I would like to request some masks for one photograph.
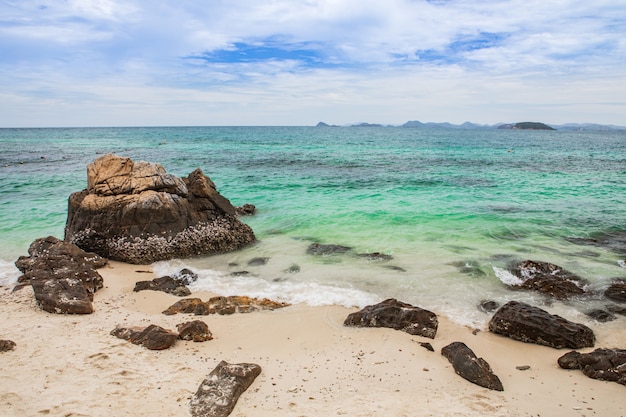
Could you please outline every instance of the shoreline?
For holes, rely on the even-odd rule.
[[[507,338],[456,324],[438,314],[439,328],[434,340],[384,328],[350,328],[342,326],[345,316],[358,309],[338,306],[313,307],[300,304],[281,309],[223,316],[162,315],[162,311],[181,298],[168,294],[152,291],[132,292],[135,282],[154,278],[151,267],[110,261],[109,265],[99,270],[105,285],[94,297],[95,313],[85,316],[57,315],[44,312],[36,306],[29,287],[11,294],[9,287],[0,287],[0,314],[4,322],[1,338],[16,341],[15,350],[0,354],[5,375],[0,381],[0,411],[7,416],[43,415],[66,416],[154,415],[167,416],[189,415],[189,401],[203,379],[222,360],[232,363],[251,362],[261,366],[262,373],[239,400],[231,416],[309,416],[338,415],[361,416],[535,416],[540,415],[625,416],[626,408],[623,398],[625,388],[617,383],[589,379],[580,372],[560,369],[556,360],[570,349],[556,349],[514,341]],[[153,323],[175,331],[176,324],[199,318],[207,323],[215,339],[201,343],[180,340],[169,350],[152,351],[116,338],[108,333],[118,325],[144,327]],[[503,382],[504,392],[491,391],[473,384],[455,374],[451,364],[441,354],[441,348],[454,341],[464,342],[480,357],[485,359]],[[595,347],[578,351],[588,352],[600,347],[623,348],[626,330],[602,325],[593,328],[598,340]],[[200,292],[190,295],[205,300],[214,294]],[[430,342],[436,352],[427,351],[418,342]],[[515,368],[525,365],[531,366],[525,372]]]

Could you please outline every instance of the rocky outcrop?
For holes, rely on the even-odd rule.
[[[184,299],[177,302],[164,311],[163,314],[170,315],[181,313],[199,315],[205,315],[214,314],[227,315],[237,313],[246,313],[261,310],[272,310],[285,307],[289,304],[272,301],[267,299],[260,299],[243,296],[228,296],[230,297],[217,296],[210,299],[204,303],[200,298],[194,298]]]
[[[307,249],[307,254],[311,255],[324,256],[342,254],[346,253],[352,250],[352,248],[346,246],[334,244],[329,244],[311,243]]]
[[[558,363],[561,368],[568,369],[579,369],[589,378],[616,382],[626,386],[626,350],[620,349],[597,349],[592,352],[584,354],[574,351],[568,353],[562,356],[558,359]]]
[[[457,374],[469,381],[480,386],[493,390],[500,391],[504,390],[503,386],[500,380],[493,372],[489,364],[482,358],[478,358],[473,351],[462,342],[454,342],[441,349],[441,354],[449,360]]]
[[[111,331],[110,334],[121,339],[127,340],[136,345],[141,345],[150,350],[163,350],[172,346],[176,341],[178,337],[177,333],[168,330],[156,325],[151,325],[145,328],[132,328],[118,327]]]
[[[401,302],[395,299],[388,299],[375,305],[368,306],[357,312],[349,314],[344,322],[344,326],[359,327],[386,327],[407,332],[409,334],[422,336],[430,338],[434,338],[436,334],[438,326],[438,320],[436,314],[427,310]]]
[[[202,342],[214,339],[209,329],[207,324],[205,322],[198,320],[193,321],[187,322],[179,324],[176,326],[179,334],[178,338],[182,340],[191,340],[195,342]]]
[[[605,290],[604,295],[611,300],[622,303],[626,303],[626,280],[618,280],[612,283],[611,283],[609,287]]]
[[[191,295],[191,291],[179,280],[171,276],[165,276],[157,278],[150,281],[137,281],[133,290],[136,292],[147,290],[160,291],[182,297]]]
[[[584,287],[586,283],[582,278],[554,264],[529,260],[525,260],[513,265],[510,272],[523,282],[519,285],[513,285],[512,288],[517,289],[525,289],[534,291],[560,299],[565,299],[584,294],[585,292]]]
[[[595,336],[592,330],[585,325],[571,322],[557,315],[552,315],[542,309],[520,302],[510,301],[499,309],[489,322],[489,330],[494,333],[506,336],[514,340],[548,346],[554,348],[574,348],[593,347],[595,343]]]
[[[108,154],[97,159],[87,167],[87,189],[72,194],[69,199],[68,216],[65,229],[65,240],[82,248],[110,259],[139,264],[151,263],[160,260],[226,252],[238,249],[254,241],[255,237],[251,228],[238,220],[235,207],[217,191],[214,183],[198,169],[182,179],[166,173],[162,165],[139,161],[135,163],[129,158]]]
[[[190,402],[190,409],[192,417],[227,417],[233,410],[239,398],[248,388],[254,381],[261,372],[261,366],[249,363],[230,364],[222,360],[217,366],[202,382]]]
[[[0,340],[0,352],[7,352],[14,349],[16,347],[16,343],[10,340]]]
[[[22,256],[14,263],[24,275],[18,279],[23,283],[31,283],[37,304],[44,310],[51,313],[74,314],[89,314],[93,312],[93,296],[96,291],[103,287],[103,279],[95,269],[106,266],[107,260],[93,253],[86,252],[74,245],[51,236],[35,240],[29,247],[29,256]]]

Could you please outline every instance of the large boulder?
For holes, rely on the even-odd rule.
[[[409,334],[422,336],[434,339],[438,326],[438,319],[435,313],[429,311],[394,299],[388,299],[375,305],[368,306],[357,312],[349,314],[344,323],[345,326],[358,327],[386,327],[407,332]]]
[[[161,165],[142,161],[134,162],[129,158],[108,154],[97,159],[87,167],[88,188],[69,197],[68,216],[65,229],[65,240],[82,248],[110,259],[137,264],[151,263],[160,260],[226,252],[238,249],[254,241],[255,237],[251,228],[237,219],[235,207],[217,191],[214,183],[198,169],[182,179],[167,173]]]
[[[449,360],[457,374],[469,381],[480,386],[493,390],[500,391],[504,390],[503,386],[499,378],[493,372],[489,364],[482,358],[478,358],[473,351],[462,342],[454,342],[441,349],[441,354]]]
[[[520,279],[520,285],[511,285],[515,289],[525,289],[534,291],[560,299],[565,299],[584,294],[586,282],[580,277],[568,271],[557,265],[545,262],[529,260],[524,260],[511,266],[511,273]]]
[[[32,285],[37,304],[44,310],[52,313],[75,314],[89,314],[93,312],[93,294],[103,286],[103,279],[96,269],[106,265],[107,260],[93,253],[86,252],[74,245],[51,236],[35,240],[29,248],[29,256],[22,256],[14,263],[23,274],[18,280],[23,283]]]
[[[584,374],[590,378],[608,381],[613,381],[626,386],[626,350],[622,349],[597,349],[592,352],[584,354],[574,351],[568,353],[562,356],[558,359],[558,363],[561,368],[568,369],[580,369]]]
[[[574,348],[593,347],[595,343],[595,336],[592,330],[585,325],[569,321],[557,315],[552,315],[540,308],[516,301],[510,301],[495,312],[489,324],[489,330],[494,333],[503,335],[515,340],[558,348]]]
[[[230,364],[222,360],[217,366],[202,382],[190,402],[190,409],[192,417],[226,417],[231,414],[241,394],[247,390],[261,372],[261,366],[249,363]]]

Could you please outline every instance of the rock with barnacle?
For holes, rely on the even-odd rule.
[[[109,259],[138,264],[146,264],[161,260],[227,252],[239,249],[255,240],[253,230],[238,219],[235,207],[217,191],[215,184],[198,168],[183,179],[167,173],[160,164],[133,160],[108,153],[87,166],[87,188],[70,196],[64,239],[87,251],[94,252]]]

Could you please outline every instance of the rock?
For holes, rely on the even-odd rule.
[[[401,302],[395,299],[388,299],[378,304],[365,307],[362,310],[348,315],[344,322],[344,326],[361,327],[386,327],[407,332],[413,335],[418,335],[430,338],[434,338],[436,334],[438,325],[438,320],[436,315],[430,311]]]
[[[498,302],[491,300],[484,300],[479,303],[478,308],[479,310],[483,312],[488,313],[492,312],[498,309],[500,305],[499,304]]]
[[[179,271],[171,275],[172,277],[182,285],[186,286],[192,284],[198,280],[198,275],[194,272],[186,268],[184,268]]]
[[[197,298],[184,299],[177,302],[164,311],[163,314],[170,315],[181,313],[200,315],[218,314],[223,315],[238,313],[246,313],[261,310],[272,310],[289,306],[285,303],[276,302],[266,299],[259,299],[242,296],[233,296],[225,297],[220,296],[210,298],[207,302],[203,302],[201,299]]]
[[[568,369],[581,369],[584,374],[590,378],[616,382],[626,386],[626,350],[620,349],[597,349],[592,352],[584,354],[574,351],[568,353],[562,356],[558,359],[558,363],[561,368]]]
[[[254,381],[261,372],[261,366],[249,363],[230,364],[222,360],[217,366],[202,382],[190,402],[190,409],[192,417],[227,417],[233,410],[239,397],[243,394]]]
[[[86,252],[74,245],[51,236],[35,240],[29,247],[29,256],[22,256],[14,263],[23,274],[19,281],[31,283],[37,304],[45,311],[52,313],[71,314],[89,314],[93,312],[93,294],[103,287],[103,279],[95,269],[106,265],[107,260],[93,253]]]
[[[595,336],[592,330],[585,325],[571,322],[557,315],[551,315],[542,309],[523,303],[515,301],[510,301],[499,309],[489,322],[489,330],[494,333],[503,335],[518,341],[543,345],[555,348],[574,348],[593,347],[595,343]]]
[[[424,342],[419,342],[420,346],[431,352],[434,352],[434,348],[433,347],[430,343]]]
[[[621,255],[626,255],[626,231],[612,231],[610,232],[605,232],[597,234],[589,238],[568,238],[567,240],[573,243],[583,245],[589,245],[603,248]]]
[[[236,206],[236,211],[237,215],[243,216],[248,215],[254,215],[256,212],[256,208],[254,205],[250,204],[244,204],[243,206],[237,207]]]
[[[312,243],[307,249],[307,254],[312,255],[330,255],[343,254],[349,252],[353,248],[345,246],[333,244],[328,244]]]
[[[441,349],[441,354],[448,359],[453,366],[456,373],[465,379],[473,383],[488,389],[499,391],[504,391],[503,386],[500,380],[493,372],[489,364],[482,358],[478,358],[471,349],[461,342],[454,342]]]
[[[295,273],[299,273],[301,270],[300,266],[293,264],[283,272],[288,273],[292,274]]]
[[[612,283],[607,289],[604,294],[605,296],[613,301],[624,303],[626,303],[626,281],[619,280]]]
[[[14,349],[16,347],[16,343],[10,340],[0,340],[0,352],[7,352]]]
[[[583,279],[566,270],[554,264],[529,260],[524,260],[512,266],[511,273],[520,279],[523,283],[520,285],[512,285],[511,287],[517,289],[524,289],[531,290],[560,299],[565,299],[584,294],[585,292],[584,287],[586,283]]]
[[[178,334],[156,325],[151,325],[145,328],[128,328],[118,327],[112,330],[110,334],[121,339],[127,340],[136,345],[141,345],[150,350],[162,350],[171,347],[175,342],[178,337]]]
[[[248,266],[261,266],[267,264],[267,263],[269,260],[269,258],[267,257],[255,257],[248,261]]]
[[[146,290],[161,291],[182,297],[191,295],[191,291],[180,280],[170,276],[165,276],[163,277],[156,278],[150,281],[140,281],[136,282],[134,289],[135,292]]]
[[[626,316],[626,307],[615,305],[608,305],[606,307],[609,312],[621,315]]]
[[[378,252],[375,252],[371,253],[365,253],[357,254],[358,257],[366,258],[369,261],[375,262],[376,261],[386,261],[393,260],[393,256],[391,255],[385,254]]]
[[[603,322],[602,323],[611,321],[616,319],[616,316],[610,312],[600,309],[595,309],[584,313],[588,316],[599,322]]]
[[[135,264],[147,264],[160,260],[226,252],[238,249],[254,241],[255,237],[251,228],[237,219],[236,211],[229,201],[218,193],[213,182],[198,169],[181,179],[167,173],[161,165],[144,162],[134,162],[129,158],[108,154],[97,159],[87,167],[88,188],[69,197],[68,217],[65,228],[65,240],[75,244],[85,250],[97,253],[107,258]]]
[[[206,323],[202,321],[198,320],[194,320],[194,321],[182,323],[176,326],[179,334],[178,338],[182,340],[192,340],[195,342],[202,342],[214,339]]]

